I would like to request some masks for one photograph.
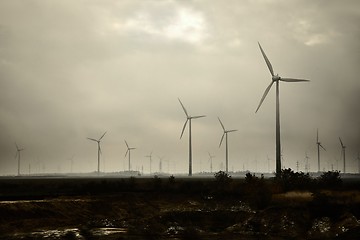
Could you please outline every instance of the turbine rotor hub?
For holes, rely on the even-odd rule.
[[[273,76],[272,75],[272,80],[275,81],[279,81],[281,78],[278,74]]]

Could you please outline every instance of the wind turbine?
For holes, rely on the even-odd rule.
[[[92,141],[93,141],[97,142],[98,146],[98,166],[97,171],[99,174],[100,170],[100,154],[102,154],[100,145],[101,139],[105,136],[106,132],[104,132],[104,133],[98,140],[91,138],[86,138],[88,139]]]
[[[280,175],[281,169],[281,153],[280,132],[280,117],[279,96],[279,81],[290,82],[303,82],[310,81],[305,79],[283,78],[278,75],[279,74],[274,75],[274,72],[271,64],[260,44],[261,43],[258,43],[259,47],[267,65],[272,77],[272,80],[270,84],[266,89],[261,99],[257,109],[256,108],[256,112],[258,111],[264,100],[271,88],[274,82],[276,82],[276,173]]]
[[[205,117],[205,115],[195,116],[190,116],[187,111],[186,109],[179,98],[178,99],[182,107],[187,118],[182,130],[180,138],[181,139],[182,137],[187,124],[189,121],[189,176],[192,176],[192,153],[191,128],[191,120],[194,119]]]
[[[317,128],[317,140],[316,145],[317,143],[318,158],[318,172],[320,172],[320,147],[324,149],[326,152],[326,150],[321,144],[319,141],[319,137],[318,130]]]
[[[159,157],[161,156],[158,156],[159,160],[159,171],[161,174],[162,170],[162,161],[164,157],[165,156]]]
[[[213,164],[212,160],[215,156],[210,154],[209,152],[208,152],[210,164],[210,168],[211,174],[213,169]]]
[[[311,158],[307,155],[307,151],[305,154],[306,163],[305,161],[305,172],[309,172],[309,168],[308,163],[309,165],[308,160]]]
[[[130,148],[127,142],[126,143],[126,139],[125,141],[127,148],[127,150],[125,156],[126,157],[128,153],[128,163],[129,167],[128,165],[129,172],[131,167],[130,163],[130,160],[131,150],[137,149],[135,148]]]
[[[357,157],[358,161],[358,171],[360,175],[360,157],[359,152]]]
[[[152,152],[148,155],[144,157],[148,157],[150,161],[149,170],[150,168],[150,173],[151,175],[151,171],[152,157]]]
[[[70,162],[70,171],[72,174],[73,170],[73,160],[75,155],[72,155],[72,157],[68,159]]]
[[[23,152],[24,148],[19,148],[17,144],[15,142],[17,152],[16,150],[16,153],[15,158],[17,158],[18,162],[18,177],[20,174],[20,154],[22,150]]]
[[[339,138],[341,144],[342,150],[341,154],[342,152],[343,164],[343,172],[346,173],[345,164],[345,153],[346,145],[345,147],[340,137]]]
[[[226,130],[224,126],[219,117],[218,118],[218,119],[224,132],[223,133],[219,146],[219,149],[221,145],[224,138],[225,135],[226,152],[226,173],[228,173],[228,133],[238,131],[236,130]]]

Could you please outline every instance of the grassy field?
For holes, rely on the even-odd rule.
[[[249,174],[244,178],[232,178],[223,173],[211,178],[149,177],[128,177],[124,178],[108,177],[69,177],[65,178],[37,177],[0,178],[0,239],[322,239],[326,238],[353,239],[360,239],[360,193],[360,183],[357,178],[343,178],[331,175],[314,179],[303,175],[297,175],[289,171],[278,178],[266,179]]]

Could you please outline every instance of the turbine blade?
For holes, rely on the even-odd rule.
[[[226,131],[224,126],[219,117],[218,118],[218,119],[225,133],[225,131]]]
[[[129,151],[129,150],[128,148],[124,157],[126,157]]]
[[[187,117],[189,117],[189,116],[186,109],[180,99],[178,98],[179,101]]]
[[[326,149],[320,144],[318,145],[326,151]]]
[[[102,154],[102,153],[100,145],[99,146],[99,152],[101,156]]]
[[[305,79],[301,79],[287,78],[280,78],[280,81],[289,82],[308,82],[310,81]]]
[[[235,132],[239,130],[237,130],[229,130],[226,132]]]
[[[344,146],[342,141],[340,137],[339,138],[342,148],[344,148]]]
[[[264,100],[272,86],[274,82],[272,81],[268,87],[266,89],[257,108],[255,113],[258,111]]]
[[[201,118],[206,117],[206,115],[202,115],[200,116],[196,116],[190,117],[193,119]]]
[[[219,146],[219,149],[221,145],[225,135],[225,132],[224,132],[221,139]]]
[[[16,148],[18,151],[19,148],[16,142],[15,143]]]
[[[93,141],[98,142],[98,140],[91,138],[86,138]]]
[[[258,44],[262,53],[263,56],[267,65],[272,76],[274,76],[274,72],[271,64],[265,53],[262,48],[259,42],[258,43]]]
[[[189,119],[187,119],[183,127],[181,134],[180,139],[182,138],[185,128]]]
[[[104,137],[107,132],[106,132],[100,137],[99,141]]]
[[[127,140],[124,140],[128,149],[129,149],[129,146],[127,142],[125,141]]]

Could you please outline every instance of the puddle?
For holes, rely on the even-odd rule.
[[[43,203],[60,202],[89,202],[92,200],[82,199],[47,199],[43,200],[23,200],[5,201],[0,201],[0,204],[11,204],[28,203]]]
[[[35,231],[31,233],[26,233],[14,234],[13,236],[9,236],[5,239],[27,239],[31,238],[36,239],[64,239],[64,237],[71,237],[75,239],[84,239],[84,235],[91,236],[91,235],[99,237],[103,236],[107,236],[117,234],[124,234],[128,233],[126,228],[105,227],[103,228],[95,228],[87,230],[81,230],[77,228],[66,229],[58,230],[45,230]]]
[[[106,236],[114,234],[127,233],[127,229],[125,228],[113,228],[107,227],[109,228],[96,228],[91,230],[92,234],[96,236]]]

